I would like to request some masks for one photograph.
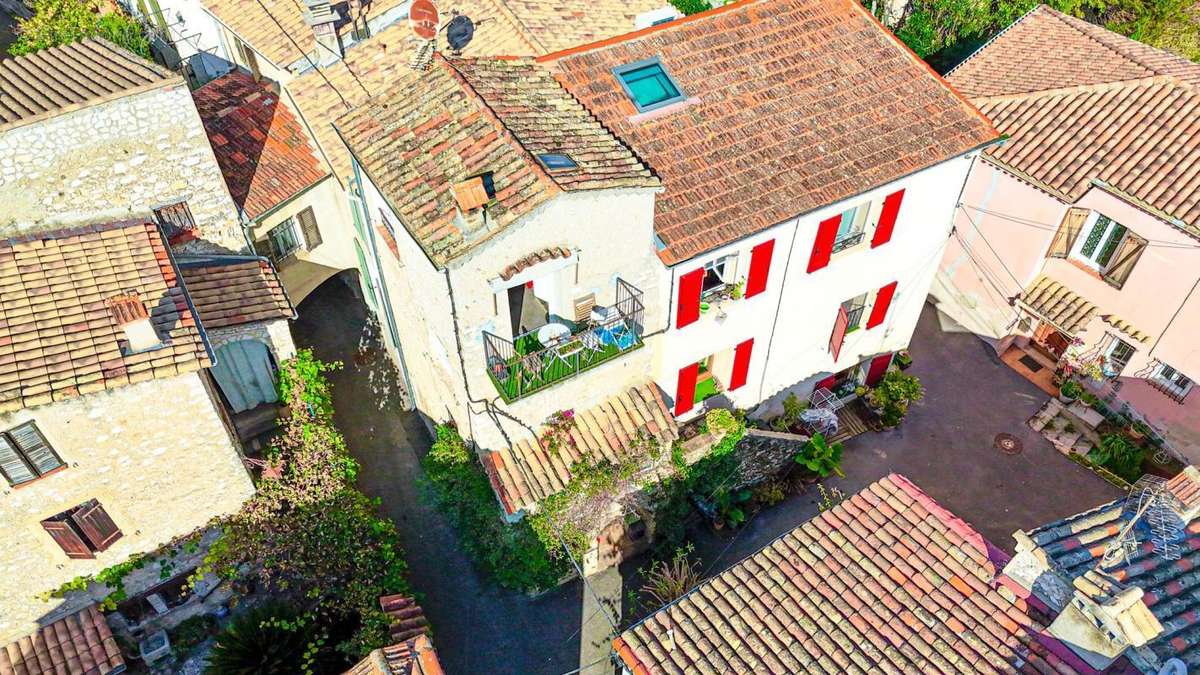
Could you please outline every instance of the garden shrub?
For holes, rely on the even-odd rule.
[[[670,0],[671,4],[680,12],[685,15],[690,15],[705,11],[712,8],[708,0]]]
[[[170,630],[170,639],[173,649],[180,653],[186,653],[206,640],[213,631],[216,625],[216,619],[210,614],[200,614],[186,619]]]
[[[885,427],[896,427],[904,418],[911,403],[919,401],[924,397],[924,390],[917,377],[893,370],[886,373],[875,388],[871,389],[867,395],[867,402],[879,411],[881,421]]]
[[[1094,447],[1086,456],[1089,460],[1107,469],[1129,483],[1135,482],[1141,475],[1141,466],[1145,452],[1144,448],[1136,445],[1123,435],[1118,433],[1107,433],[1102,436],[1099,445]]]
[[[146,59],[151,59],[150,44],[141,26],[135,19],[117,11],[101,14],[99,3],[94,0],[32,0],[33,13],[29,18],[18,19],[16,28],[17,38],[9,47],[9,53],[14,56],[23,55],[93,37],[102,37]]]
[[[441,424],[436,430],[436,439],[429,453],[422,459],[429,495],[435,505],[445,514],[457,531],[463,547],[476,563],[502,586],[524,591],[536,591],[551,588],[573,568],[566,558],[551,555],[538,537],[528,519],[509,525],[502,520],[499,506],[487,475],[476,457],[453,427]]]
[[[294,675],[298,673],[337,672],[328,666],[338,667],[336,658],[332,664],[320,663],[331,659],[329,653],[322,654],[325,643],[318,627],[301,612],[283,603],[271,601],[251,608],[233,618],[228,626],[217,637],[216,642],[208,658],[206,671],[207,675]]]
[[[823,434],[818,432],[813,434],[807,442],[794,458],[795,462],[811,473],[819,477],[824,478],[832,474],[844,477],[840,465],[843,453],[843,446],[841,442],[828,443]]]

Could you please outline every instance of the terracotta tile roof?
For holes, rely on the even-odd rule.
[[[635,35],[552,56],[563,84],[661,177],[666,191],[656,201],[656,231],[667,247],[659,255],[670,265],[799,215],[863,192],[988,143],[999,136],[988,122],[851,0],[744,0],[642,31]],[[639,116],[612,72],[613,68],[657,56],[689,100]]]
[[[101,38],[90,38],[78,42],[0,61],[0,129],[19,123],[24,123],[169,83],[183,83],[182,78]]]
[[[275,270],[267,259],[240,256],[214,256],[202,258],[180,258],[179,263],[180,272],[203,326],[210,329],[255,322],[294,318],[295,311]]]
[[[205,344],[156,224],[131,221],[88,226],[0,241],[0,412],[30,407],[122,385],[196,370],[211,365]],[[152,321],[165,346],[129,355],[122,352],[124,335],[106,305],[108,298],[134,291],[149,307]]]
[[[1053,522],[1026,533],[1046,556],[1053,570],[1070,582],[1090,572],[1100,571],[1127,587],[1132,586],[1143,589],[1142,600],[1163,627],[1164,632],[1146,645],[1161,662],[1178,657],[1191,669],[1200,668],[1200,600],[1195,591],[1200,575],[1200,521],[1196,517],[1200,509],[1200,473],[1192,466],[1164,486],[1179,499],[1186,525],[1177,544],[1180,550],[1179,559],[1172,560],[1157,553],[1153,539],[1140,528],[1136,528],[1139,544],[1134,555],[1127,561],[1120,557],[1111,565],[1102,565],[1104,555],[1137,509],[1138,492],[1088,511]]]
[[[303,129],[289,107],[281,103],[277,94],[266,85],[239,71],[234,71],[192,92],[192,96],[230,193],[237,205],[253,220],[329,175],[313,153]]]
[[[627,450],[641,430],[660,442],[669,446],[678,436],[678,426],[657,387],[650,382],[625,391],[590,409],[575,412],[576,425],[571,434],[576,446],[562,448],[556,453],[549,453],[537,440],[522,440],[510,449],[491,452],[485,459],[485,466],[503,505],[509,514],[514,514],[565,488],[571,477],[571,467],[582,459],[618,461],[620,454]]]
[[[390,97],[367,104],[336,120],[338,129],[370,178],[398,212],[399,217],[435,263],[441,265],[482,242],[562,190],[658,186],[658,182],[621,142],[611,135],[540,66],[529,60],[469,59],[447,60],[438,55],[428,71],[396,77]],[[496,193],[483,215],[461,212],[452,188],[463,180],[490,172]],[[577,168],[548,173],[535,158],[538,153],[566,153],[576,160]]]
[[[126,665],[116,641],[105,619],[94,604],[80,611],[43,627],[36,632],[0,649],[0,675],[105,675],[124,671]]]
[[[1010,140],[986,153],[990,160],[1069,202],[1076,202],[1098,181],[1142,204],[1193,236],[1200,235],[1200,65],[1147,46],[1043,6],[1032,11],[948,74],[948,80],[967,94]]]
[[[997,588],[1002,555],[964,522],[946,511],[908,480],[894,473],[791,531],[618,636],[613,647],[627,668],[638,675],[668,673],[943,672],[947,673],[1074,672],[1060,655],[1066,649],[1046,636],[1024,602]]]
[[[634,30],[632,18],[627,24],[621,16],[667,5],[666,0],[595,0],[582,7],[564,0],[503,3],[499,0],[465,0],[452,6],[473,18],[476,25],[475,37],[462,54],[466,57],[489,56],[532,56],[578,44],[577,40],[602,39]],[[349,157],[332,127],[332,121],[373,97],[386,97],[393,89],[393,81],[407,74],[416,43],[405,21],[389,27],[347,51],[344,59],[330,66],[305,73],[287,85],[339,179],[344,182],[350,174]],[[557,16],[556,29],[540,36],[536,44],[530,32],[518,18],[518,12],[532,26],[539,26]],[[439,35],[439,49],[447,54],[443,33]],[[222,0],[223,4],[235,5],[238,0]]]
[[[391,617],[389,632],[393,645],[375,650],[348,671],[344,675],[443,675],[441,667],[429,636],[429,626],[421,608],[412,597],[401,595],[392,595],[379,598],[381,609]]]
[[[1077,334],[1085,328],[1098,311],[1097,307],[1059,282],[1045,275],[1040,275],[1022,292],[1021,302],[1043,318],[1051,322],[1059,329],[1072,334]]]
[[[208,0],[203,0],[203,7],[241,39],[277,66],[284,68],[303,59],[305,55],[315,56],[317,46],[312,29],[304,22],[304,0]],[[371,20],[402,4],[406,0],[368,0],[336,1],[330,3],[341,18],[337,25],[340,35],[349,29],[351,17],[361,17],[362,7],[366,9],[366,19]]]

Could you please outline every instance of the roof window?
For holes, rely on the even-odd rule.
[[[569,155],[558,153],[545,153],[537,155],[537,158],[548,171],[559,171],[577,168],[577,164]]]
[[[686,99],[681,90],[667,73],[659,59],[655,58],[625,65],[617,68],[613,71],[626,93],[634,102],[639,112],[644,112],[665,106]]]

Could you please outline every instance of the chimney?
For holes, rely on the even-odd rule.
[[[1142,647],[1163,633],[1164,628],[1143,601],[1143,591],[1140,587],[1123,585],[1110,575],[1096,570],[1089,570],[1073,581],[1076,591],[1070,603],[1048,628],[1050,634],[1064,642],[1093,667],[1101,671],[1127,651]]]
[[[328,66],[340,60],[343,55],[342,48],[336,25],[339,19],[337,14],[333,9],[329,0],[303,0],[307,9],[304,14],[305,23],[312,28],[317,44],[317,50],[316,61],[319,66]]]
[[[107,302],[111,315],[119,328],[123,330],[126,343],[126,353],[132,353],[141,352],[159,347],[162,343],[151,321],[145,306],[141,301],[136,291],[130,291],[125,294],[112,297]]]

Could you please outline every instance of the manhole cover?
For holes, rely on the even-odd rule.
[[[1010,455],[1015,455],[1021,453],[1023,446],[1020,440],[1013,435],[1008,433],[999,433],[995,438],[994,443],[996,447],[1004,453]]]

